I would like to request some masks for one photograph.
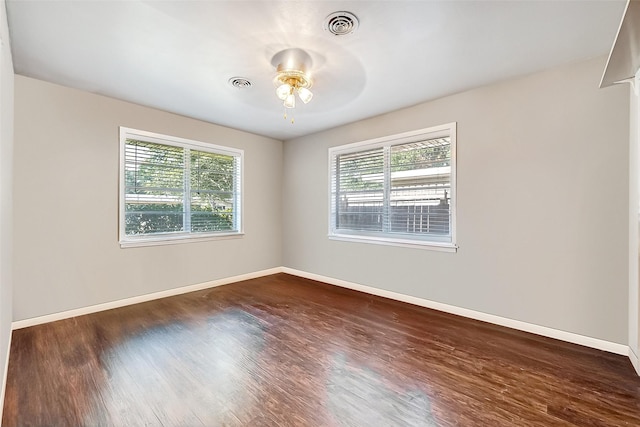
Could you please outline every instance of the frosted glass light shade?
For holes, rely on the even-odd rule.
[[[302,87],[298,89],[298,94],[301,100],[306,104],[312,99],[313,95],[313,94],[309,89]]]
[[[293,93],[291,93],[284,99],[284,103],[283,103],[286,108],[295,108],[295,97]]]
[[[288,84],[282,84],[276,89],[276,93],[279,99],[280,99],[284,101],[291,93],[291,86]]]

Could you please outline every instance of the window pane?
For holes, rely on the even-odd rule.
[[[445,137],[399,145],[391,147],[390,174],[391,183],[390,190],[390,232],[420,234],[431,234],[448,235],[450,231],[451,157],[450,137]]]
[[[241,150],[121,127],[121,154],[123,159],[120,191],[120,243],[122,247],[175,243],[192,238],[200,240],[222,235],[240,234],[242,230],[242,190],[241,173],[243,154]]]
[[[229,231],[234,229],[235,196],[236,177],[238,176],[237,157],[192,150],[190,156],[190,182],[191,194],[190,198],[191,206],[191,232]]]
[[[383,231],[384,195],[384,154],[382,148],[360,152],[344,154],[336,156],[334,179],[334,202],[337,213],[336,218],[336,229],[343,229],[365,231]]]
[[[132,235],[179,232],[184,230],[183,224],[184,210],[183,204],[184,160],[184,152],[182,148],[146,142],[137,140],[127,139],[125,146],[125,235]]]
[[[455,179],[456,123],[439,126],[330,148],[330,217],[329,228],[330,238],[405,246],[422,246],[455,253],[456,247],[455,213],[456,199]]]
[[[127,203],[126,207],[125,222],[125,231],[126,235],[177,232],[183,231],[183,209],[182,204],[177,205],[163,204],[152,204],[148,205],[142,204],[131,204]]]

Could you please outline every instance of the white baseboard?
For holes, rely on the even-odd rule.
[[[282,267],[282,272],[366,293],[404,302],[432,309],[494,324],[539,335],[577,344],[626,356],[630,355],[629,346],[555,329],[499,316],[415,297],[364,285],[285,267]]]
[[[631,352],[629,346],[582,335],[472,310],[390,291],[333,278],[286,267],[277,267],[255,272],[187,286],[110,302],[12,322],[13,330],[111,309],[214,287],[278,273],[285,273],[383,297],[469,318],[503,326],[535,334],[581,345],[617,354],[628,356],[636,369],[640,373],[637,356]]]
[[[639,375],[640,375],[640,366],[638,357],[632,349],[633,348],[629,347],[628,356],[634,368]]]
[[[12,331],[9,331],[9,336],[8,345],[4,367],[4,371],[2,381],[2,387],[0,391],[0,424],[2,419],[4,406],[6,388],[8,373],[9,360],[11,345],[12,335]]]
[[[163,298],[196,291],[228,284],[283,272],[281,267],[273,268],[245,274],[230,277],[158,292],[133,297],[109,302],[51,314],[12,322],[12,330],[24,328],[50,322],[107,310]]]

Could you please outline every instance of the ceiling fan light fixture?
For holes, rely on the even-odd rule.
[[[272,64],[276,69],[276,75],[274,79],[274,84],[276,87],[276,94],[279,99],[283,101],[284,107],[290,109],[295,108],[296,100],[296,94],[304,104],[309,103],[313,97],[313,93],[309,90],[312,85],[312,80],[308,71],[312,63],[311,58],[308,53],[300,49],[294,48],[281,51],[272,58]]]
[[[310,101],[313,96],[312,92],[308,89],[311,87],[311,79],[303,72],[295,70],[285,70],[283,71],[279,71],[275,79],[275,84],[277,85],[276,94],[279,99],[283,100],[283,103],[286,108],[295,108],[295,94],[297,94],[301,101],[306,104]]]

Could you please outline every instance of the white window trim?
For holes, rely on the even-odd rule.
[[[167,245],[239,238],[244,237],[244,150],[221,146],[194,140],[166,135],[124,127],[119,127],[120,144],[119,167],[119,243],[121,248]],[[197,149],[218,154],[240,157],[240,188],[238,193],[239,213],[238,218],[239,224],[238,231],[215,233],[189,233],[189,232],[131,236],[125,235],[125,147],[127,139],[140,139],[149,142],[186,148]]]
[[[446,252],[456,252],[458,248],[457,243],[457,160],[456,156],[457,138],[456,134],[457,122],[441,125],[368,140],[328,148],[328,174],[329,178],[328,195],[328,211],[329,223],[328,238],[332,240],[376,244],[423,249]],[[451,143],[451,178],[450,198],[451,220],[450,226],[451,234],[451,242],[438,242],[434,240],[426,240],[429,236],[403,239],[400,234],[397,238],[385,235],[360,234],[356,231],[347,230],[339,231],[335,229],[335,221],[332,210],[332,160],[335,155],[345,154],[384,146],[389,144],[394,145],[411,142],[419,137],[436,138],[449,135]]]

